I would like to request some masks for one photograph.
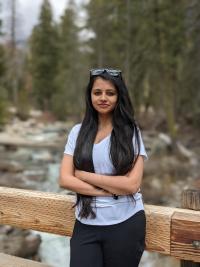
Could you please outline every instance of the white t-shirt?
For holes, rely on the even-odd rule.
[[[80,208],[80,206],[76,206],[75,213],[76,218],[81,222],[85,224],[92,225],[111,225],[119,223],[124,221],[129,218],[137,212],[144,209],[141,193],[136,192],[134,195],[135,202],[130,196],[119,196],[118,199],[115,199],[111,196],[103,196],[95,197],[92,203],[92,207],[96,213],[96,219],[89,218],[81,218],[78,216]],[[109,156],[110,146],[110,134],[98,143],[93,145],[93,161],[95,173],[107,175],[112,175],[114,172],[114,167]],[[82,124],[78,124],[73,127],[68,136],[67,143],[65,147],[64,153],[73,156],[76,142],[81,125]],[[144,156],[145,159],[147,159],[147,155],[145,149],[142,139],[141,134],[139,134],[140,138],[140,155]],[[135,140],[133,136],[133,146],[135,142]]]

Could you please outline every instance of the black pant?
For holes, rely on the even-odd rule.
[[[72,237],[70,241],[71,253],[70,263],[70,267],[138,267],[142,254],[144,250],[145,238],[145,231],[146,221],[145,214],[143,209],[135,214],[130,218],[123,222],[118,224],[106,226],[100,226],[86,225],[76,220]]]

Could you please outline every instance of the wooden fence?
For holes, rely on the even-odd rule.
[[[59,194],[19,189],[0,187],[0,224],[6,224],[25,229],[31,229],[61,235],[71,236],[73,230],[74,220],[74,211],[72,208],[74,201],[74,197]],[[184,260],[189,260],[195,262],[200,262],[200,211],[151,205],[145,205],[145,210],[147,221],[146,250],[158,252],[165,255],[169,255]],[[5,266],[0,264],[0,267]]]

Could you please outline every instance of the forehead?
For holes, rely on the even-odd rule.
[[[116,90],[116,88],[112,82],[108,80],[103,79],[100,77],[99,77],[95,79],[92,89],[94,90],[95,89],[103,89],[101,90],[111,89]]]

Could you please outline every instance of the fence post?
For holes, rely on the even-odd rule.
[[[181,199],[181,206],[182,208],[191,209],[199,211],[200,209],[200,189],[187,189],[182,192]],[[181,260],[181,267],[200,267],[200,263],[198,263],[191,261]],[[194,244],[199,251],[200,253],[200,240]]]

